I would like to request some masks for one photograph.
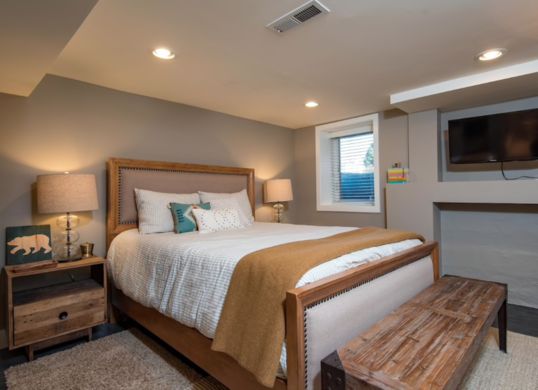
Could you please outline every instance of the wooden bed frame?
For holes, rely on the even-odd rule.
[[[277,377],[273,389],[301,390],[305,388],[305,315],[307,308],[416,261],[431,255],[435,281],[439,278],[438,246],[436,242],[429,242],[371,263],[335,275],[287,292],[286,307],[287,380]],[[238,390],[249,389],[268,390],[255,380],[254,376],[241,367],[228,355],[210,350],[212,340],[204,336],[195,329],[185,326],[153,309],[145,307],[125,295],[110,282],[111,302],[114,308],[136,321],[229,388]],[[255,204],[254,169],[174,163],[120,159],[109,159],[107,170],[108,177],[107,248],[114,237],[123,231],[137,226],[133,222],[121,222],[120,209],[121,198],[120,192],[122,169],[133,169],[155,171],[204,173],[225,175],[244,176],[247,184],[247,189],[253,210]]]

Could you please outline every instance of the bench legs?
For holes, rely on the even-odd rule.
[[[499,336],[499,346],[500,350],[506,353],[507,351],[507,304],[506,299],[501,306],[498,312],[497,317]]]

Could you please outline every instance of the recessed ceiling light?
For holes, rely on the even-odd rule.
[[[476,58],[481,61],[489,61],[494,60],[502,56],[506,51],[506,49],[500,48],[496,48],[492,49],[489,49],[482,52],[477,55]]]
[[[305,103],[305,106],[309,108],[314,108],[320,106],[318,105],[320,104],[315,101],[309,101]]]
[[[164,47],[160,47],[153,50],[153,55],[158,58],[168,60],[172,59],[176,56],[175,55],[170,49]]]

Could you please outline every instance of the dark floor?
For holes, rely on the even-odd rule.
[[[538,309],[515,305],[508,305],[508,330],[514,332],[528,335],[538,337]],[[136,327],[143,331],[185,362],[197,370],[202,371],[194,365],[147,331],[131,321],[121,325],[114,324],[106,324],[94,328],[93,333],[93,339],[97,339],[132,327]],[[6,369],[14,365],[27,362],[26,356],[23,348],[14,351],[0,350],[0,386],[0,390],[6,389],[5,379],[3,374]],[[70,348],[86,341],[83,337],[82,339],[72,341],[56,346],[51,347],[35,353],[36,358],[44,356]]]
[[[508,325],[508,330],[514,332],[528,335],[538,337],[538,309],[529,307],[514,305],[508,305],[507,309]]]

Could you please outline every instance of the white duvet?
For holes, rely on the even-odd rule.
[[[115,284],[126,295],[145,306],[153,308],[187,326],[195,328],[207,337],[213,339],[234,268],[241,258],[254,251],[289,242],[320,238],[355,229],[347,227],[328,227],[255,222],[251,227],[241,230],[203,234],[196,232],[177,234],[173,233],[141,234],[135,229],[121,233],[112,241],[107,257]],[[320,265],[307,272],[298,283],[298,287],[345,270],[421,244],[420,240],[415,239],[366,249],[346,255]],[[285,355],[283,351],[281,362],[285,372]]]

